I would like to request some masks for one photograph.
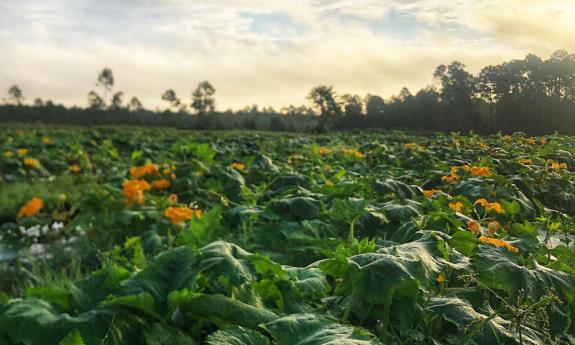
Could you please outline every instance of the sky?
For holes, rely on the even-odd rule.
[[[87,106],[87,92],[98,89],[95,83],[98,72],[107,67],[114,71],[115,90],[124,92],[126,99],[136,96],[149,109],[167,108],[160,94],[172,88],[184,102],[189,103],[192,89],[203,80],[209,80],[216,89],[217,109],[222,110],[254,104],[279,108],[292,104],[298,105],[307,103],[306,95],[313,86],[330,84],[339,94],[350,93],[361,95],[376,94],[386,98],[398,93],[404,85],[414,92],[432,83],[432,74],[437,66],[456,60],[463,62],[469,71],[476,73],[484,66],[522,58],[530,52],[545,58],[559,48],[575,53],[575,0],[225,0],[0,0],[0,98],[5,97],[8,88],[15,83],[20,86],[28,102],[38,97],[67,105]]]

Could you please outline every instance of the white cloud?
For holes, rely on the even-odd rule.
[[[402,86],[408,86],[413,91],[431,82],[431,76],[436,66],[456,59],[466,63],[471,71],[477,72],[482,66],[513,58],[521,58],[530,51],[547,57],[556,47],[575,51],[575,27],[570,23],[575,14],[571,1],[559,0],[545,2],[530,0],[441,1],[437,0],[404,1],[348,0],[219,0],[205,1],[173,0],[153,1],[23,0],[12,4],[0,2],[0,93],[14,83],[20,85],[29,99],[39,96],[68,104],[85,105],[87,92],[93,88],[97,72],[104,67],[113,68],[118,86],[128,97],[137,96],[149,107],[163,106],[159,95],[168,88],[173,88],[184,100],[188,100],[192,88],[201,80],[209,80],[215,85],[220,108],[235,107],[254,103],[277,106],[305,102],[305,95],[314,85],[331,84],[342,93],[376,93],[387,97],[398,92]],[[399,41],[389,27],[374,31],[373,23],[385,22],[392,13],[399,13],[410,21],[413,31]],[[252,28],[263,17],[279,21],[258,30]]]

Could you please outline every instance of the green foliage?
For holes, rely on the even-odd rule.
[[[0,178],[10,195],[0,197],[0,314],[0,344],[84,344],[88,345],[159,344],[424,344],[569,344],[574,329],[575,273],[573,205],[575,193],[571,151],[575,150],[574,138],[556,135],[543,145],[539,138],[442,134],[431,137],[414,137],[399,133],[339,133],[311,136],[230,133],[221,136],[205,133],[96,128],[86,132],[80,129],[0,130],[0,151],[14,153],[0,156]],[[45,200],[41,209],[29,217],[18,217],[19,208],[35,195]],[[19,148],[28,148],[28,157],[42,157],[43,172],[22,165]],[[130,194],[124,183],[137,178],[151,186],[127,203]],[[345,111],[354,113],[354,100],[350,95]],[[461,72],[456,65],[438,76]]]

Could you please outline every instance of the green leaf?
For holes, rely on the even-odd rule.
[[[168,295],[171,291],[178,290],[188,287],[194,278],[195,274],[192,270],[192,265],[194,261],[194,257],[189,247],[179,247],[164,252],[159,255],[140,272],[122,283],[122,295],[136,295],[145,292],[149,293],[154,299],[157,307],[161,310],[165,309]]]
[[[459,343],[463,344],[469,341],[473,344],[477,345],[492,344],[519,344],[518,337],[508,330],[512,328],[510,321],[505,320],[498,316],[494,315],[484,315],[475,311],[470,304],[463,300],[458,298],[444,297],[434,297],[429,300],[427,310],[441,317],[445,320],[455,325],[457,327],[447,329],[455,332],[459,339]],[[523,344],[537,345],[545,343],[541,334],[525,326],[522,326]],[[444,333],[435,341],[446,341],[456,334]]]
[[[335,345],[377,345],[381,344],[375,336],[364,330],[359,329],[352,326],[340,324],[313,314],[295,314],[286,316],[265,324],[265,328],[269,330],[277,344],[275,345],[322,345],[326,344]]]
[[[319,201],[309,197],[295,197],[293,198],[289,198],[271,201],[264,215],[272,219],[297,220],[310,219],[317,218],[319,213],[320,205]]]
[[[221,219],[221,208],[217,206],[204,213],[200,219],[194,218],[189,222],[188,226],[179,233],[176,242],[179,245],[188,245],[195,249],[209,243],[217,237]]]
[[[384,197],[387,194],[392,193],[396,194],[400,198],[405,199],[409,199],[415,197],[415,189],[403,182],[397,180],[391,179],[387,179],[384,181],[375,181],[372,185],[374,192]]]
[[[249,258],[253,255],[234,244],[221,241],[216,241],[200,249],[199,254],[200,259],[198,269],[212,281],[216,281],[220,277],[226,277],[233,285],[238,286],[244,283],[255,279],[255,270]]]
[[[75,329],[69,333],[68,334],[64,339],[57,344],[59,345],[85,345],[85,344],[80,333],[78,330],[79,329]]]
[[[263,308],[259,308],[219,294],[203,295],[191,298],[181,304],[180,308],[185,312],[215,320],[223,320],[229,323],[253,329],[257,329],[261,323],[267,323],[277,318],[276,314]]]
[[[247,329],[240,326],[236,326],[217,331],[209,335],[206,340],[206,345],[269,345],[270,343],[268,339],[260,333],[253,330]]]
[[[448,242],[450,246],[467,256],[472,256],[476,248],[478,243],[479,243],[475,235],[468,231],[463,231],[459,230],[456,231]]]
[[[140,309],[149,313],[154,313],[154,299],[151,294],[146,292],[142,292],[136,295],[118,296],[112,296],[103,303],[106,305],[118,305],[125,306],[133,308]]]
[[[70,294],[67,290],[63,288],[53,287],[31,287],[26,290],[26,296],[29,297],[38,298],[48,302],[58,307],[63,311],[68,311],[70,308],[69,298]]]
[[[147,325],[144,331],[144,337],[146,341],[146,345],[196,345],[197,343],[188,335],[177,329],[167,325],[158,323],[155,323],[151,325]]]

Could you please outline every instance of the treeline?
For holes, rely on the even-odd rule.
[[[38,99],[28,106],[18,85],[10,88],[4,105],[0,107],[0,121],[37,121],[53,123],[92,124],[120,124],[212,129],[246,129],[292,131],[321,131],[355,129],[396,129],[416,131],[473,131],[482,133],[522,131],[533,135],[559,131],[566,134],[575,134],[575,55],[559,49],[546,60],[531,54],[520,60],[513,60],[483,68],[476,76],[468,72],[463,64],[457,61],[437,67],[433,74],[433,83],[414,94],[404,87],[399,94],[388,99],[369,94],[365,97],[349,94],[338,95],[331,86],[319,86],[312,89],[308,95],[309,105],[283,107],[279,112],[272,108],[259,109],[256,105],[235,111],[229,110],[222,112],[216,110],[215,89],[209,82],[203,81],[192,91],[189,104],[178,97],[174,90],[166,90],[160,98],[167,102],[167,110],[145,110],[141,102],[134,96],[125,104],[122,91],[114,92],[114,80],[112,71],[106,68],[98,75],[97,84],[102,90],[88,92],[88,108],[68,108]]]

